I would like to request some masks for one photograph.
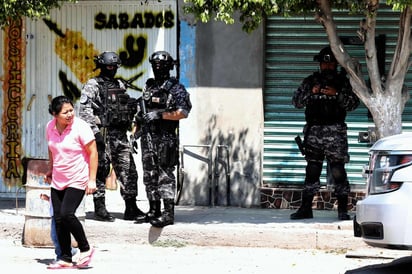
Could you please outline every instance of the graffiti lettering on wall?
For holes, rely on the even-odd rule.
[[[103,13],[98,13],[95,17],[95,29],[125,29],[132,28],[130,29],[143,28],[154,28],[152,27],[161,28],[171,28],[175,26],[174,19],[174,13],[171,11],[164,12],[159,12],[157,13],[153,12],[137,13],[132,16],[126,13],[112,14],[107,15]]]
[[[147,43],[147,37],[144,36],[134,37],[131,35],[129,35],[125,37],[125,50],[120,50],[119,54],[119,58],[120,58],[122,62],[122,66],[129,68],[137,67],[143,60],[146,47]]]
[[[94,59],[99,53],[92,43],[86,40],[81,32],[68,29],[64,32],[58,27],[56,23],[44,18],[43,20],[49,29],[57,35],[55,42],[55,51],[58,56],[74,74],[81,83],[85,83],[89,79],[98,75],[99,71],[95,69]],[[97,13],[94,17],[94,26],[97,31],[103,31],[111,29],[116,29],[120,30],[124,29],[171,28],[175,27],[175,14],[172,10],[167,11],[136,13],[132,15],[126,13],[112,14],[106,14],[102,12]],[[139,34],[125,34],[123,40],[123,48],[114,49],[118,54],[122,62],[122,66],[128,69],[137,68],[143,62],[147,52],[147,48],[148,34],[144,32]],[[59,79],[61,83],[64,94],[74,100],[80,98],[80,89],[72,82],[68,78],[65,72],[59,70]],[[143,89],[131,83],[143,75],[143,72],[139,72],[128,79],[122,79],[128,83],[129,88],[141,91]]]
[[[1,166],[3,167],[3,176],[5,184],[11,186],[21,182],[21,161],[20,156],[22,155],[21,148],[21,117],[22,103],[24,98],[23,89],[23,76],[25,43],[22,38],[22,20],[15,20],[10,26],[6,28],[5,43],[5,52],[4,65],[5,71],[3,89],[5,95],[3,105],[6,106],[2,116],[3,125],[2,132],[4,137],[2,146],[3,148],[3,157]]]

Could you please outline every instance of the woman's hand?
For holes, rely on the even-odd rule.
[[[45,175],[44,178],[44,182],[50,184],[51,184],[52,180],[52,171],[48,171]]]
[[[96,181],[94,180],[89,180],[86,187],[86,195],[88,195],[93,194],[96,190]]]

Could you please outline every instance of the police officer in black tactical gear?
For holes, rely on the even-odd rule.
[[[179,83],[177,79],[170,76],[170,71],[174,68],[175,62],[169,53],[165,51],[156,51],[150,56],[149,60],[155,77],[147,80],[142,95],[138,103],[138,114],[136,118],[137,127],[141,130],[137,131],[140,136],[142,153],[143,179],[150,208],[145,216],[136,218],[136,223],[150,222],[150,224],[156,227],[163,227],[174,223],[174,203],[176,188],[176,180],[174,174],[175,167],[178,162],[178,136],[177,132],[179,124],[179,120],[187,118],[192,106],[190,100],[189,94],[183,85]],[[163,200],[163,212],[161,205]]]
[[[99,76],[89,79],[83,87],[80,102],[80,117],[87,122],[88,122],[95,134],[98,152],[97,190],[93,196],[95,215],[96,220],[113,222],[115,218],[106,210],[105,197],[105,182],[110,170],[110,164],[112,165],[120,185],[120,192],[125,202],[124,220],[133,220],[137,217],[145,215],[136,205],[138,175],[133,157],[130,143],[126,134],[131,128],[134,116],[137,110],[136,103],[136,99],[130,97],[126,92],[126,88],[125,84],[122,80],[115,78],[116,73],[121,64],[121,60],[117,54],[113,52],[104,52],[95,58],[96,69],[100,69]]]
[[[305,114],[306,124],[304,128],[304,140],[303,144],[305,156],[307,162],[306,171],[306,175],[302,197],[302,203],[299,209],[289,217],[292,219],[300,219],[313,218],[312,209],[312,201],[316,193],[320,187],[320,177],[324,159],[328,161],[331,176],[332,176],[335,186],[334,192],[338,201],[338,218],[341,220],[347,220],[351,218],[347,213],[348,195],[350,191],[345,165],[349,160],[347,136],[347,126],[345,122],[347,111],[351,111],[357,108],[359,104],[359,100],[353,92],[346,74],[343,72],[338,73],[337,68],[337,61],[330,47],[325,47],[313,58],[320,63],[320,70],[305,78],[293,96],[292,103],[297,108],[305,108]]]

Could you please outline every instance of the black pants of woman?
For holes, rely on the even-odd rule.
[[[83,199],[85,192],[84,190],[77,189],[69,187],[63,190],[57,190],[51,187],[51,197],[54,217],[56,222],[56,232],[62,253],[61,260],[68,262],[72,262],[71,246],[72,248],[71,239],[72,234],[74,238],[77,241],[80,252],[84,252],[89,251],[90,247],[81,223],[75,214],[76,211]]]

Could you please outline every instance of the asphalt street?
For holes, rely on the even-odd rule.
[[[50,271],[87,271],[91,273],[194,273],[281,273],[337,273],[363,274],[368,273],[404,273],[402,269],[412,269],[411,251],[389,250],[367,246],[361,239],[353,236],[351,221],[338,221],[334,211],[314,211],[314,219],[309,220],[291,221],[288,216],[294,211],[254,208],[176,206],[176,224],[160,229],[152,227],[148,224],[136,224],[121,219],[124,208],[117,192],[113,191],[108,193],[108,209],[118,218],[112,223],[106,223],[93,220],[93,207],[91,197],[87,197],[85,205],[86,218],[84,225],[89,241],[97,249],[89,269],[85,270],[70,269],[60,270],[46,270],[47,265],[54,259],[54,253],[51,247],[26,246],[22,240],[22,234],[25,223],[25,201],[0,200],[0,223],[2,227],[0,234],[0,263],[4,269],[15,271],[28,271],[32,274]],[[138,205],[143,209],[147,209],[147,202],[141,199]]]

